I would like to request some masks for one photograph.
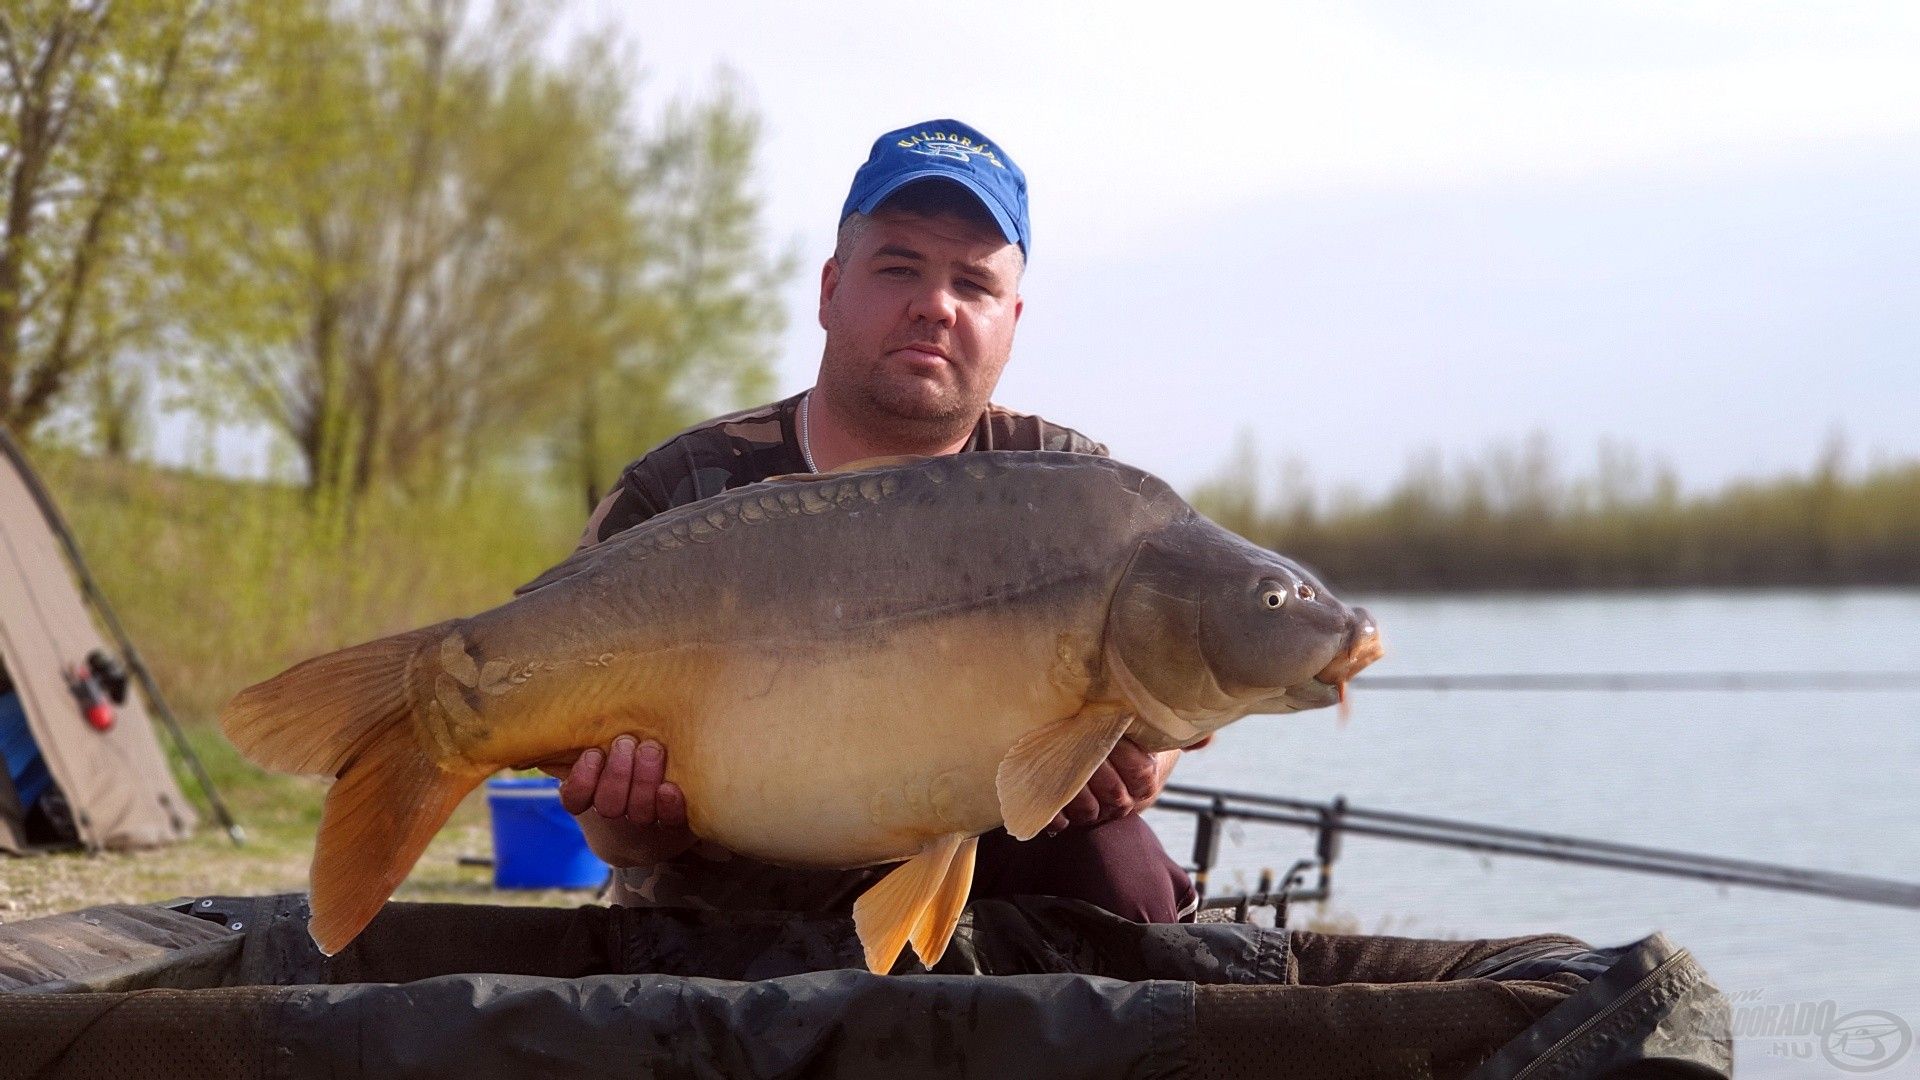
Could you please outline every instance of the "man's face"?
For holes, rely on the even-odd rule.
[[[1008,359],[1022,305],[1018,290],[1022,259],[1018,246],[1008,243],[996,228],[949,215],[926,217],[882,211],[873,216],[841,262],[832,258],[823,266],[819,318],[826,335],[819,387],[839,406],[881,426],[905,432],[936,432],[970,426],[986,405]]]

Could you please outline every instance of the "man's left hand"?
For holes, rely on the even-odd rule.
[[[1068,828],[1115,820],[1147,807],[1157,798],[1181,752],[1176,750],[1156,754],[1146,751],[1130,740],[1122,738],[1095,772],[1086,785],[1046,828],[1046,834],[1051,835]]]

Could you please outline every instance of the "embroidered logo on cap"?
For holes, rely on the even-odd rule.
[[[998,156],[987,144],[962,135],[937,132],[921,132],[898,140],[897,145],[902,148],[925,156],[946,158],[968,164],[976,156],[985,160],[997,168],[1006,168]]]

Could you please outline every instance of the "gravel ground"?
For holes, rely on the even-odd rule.
[[[203,828],[189,840],[168,848],[136,853],[55,853],[16,858],[0,855],[0,924],[101,904],[148,903],[208,895],[255,895],[304,891],[323,786],[302,778],[270,777],[254,772],[223,776],[223,788],[250,836],[246,847],[235,847],[203,811]],[[492,845],[484,792],[476,791],[457,811],[428,848],[394,898],[406,900],[573,907],[598,901],[597,890],[495,890],[489,867],[460,865],[461,856],[492,856]],[[1295,925],[1320,932],[1357,933],[1363,929],[1352,914],[1304,903],[1295,909]],[[1371,933],[1396,933],[1389,919]],[[1257,914],[1255,921],[1271,921],[1269,912]]]
[[[314,832],[298,812],[273,820],[241,815],[250,832],[246,847],[235,847],[218,827],[205,826],[189,841],[154,851],[89,855],[76,852],[41,854],[14,859],[0,854],[0,922],[10,922],[101,904],[154,902],[201,895],[246,895],[304,891]],[[494,890],[489,867],[459,866],[460,856],[491,856],[492,849],[483,796],[476,792],[435,839],[395,897],[408,900],[572,906],[595,901],[594,890]]]

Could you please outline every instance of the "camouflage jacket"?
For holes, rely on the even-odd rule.
[[[808,471],[797,436],[796,411],[804,393],[780,401],[716,418],[682,432],[629,465],[591,516],[580,546],[594,545],[661,512],[774,476]],[[1045,450],[1107,456],[1109,450],[1079,432],[990,403],[961,452],[988,450]]]
[[[664,511],[774,476],[808,471],[797,435],[796,411],[804,393],[780,401],[713,419],[679,434],[628,466],[591,516],[581,541],[582,548],[597,544]],[[845,911],[879,872],[781,868],[749,859],[704,842],[673,860],[615,871],[609,902],[622,905],[801,911]],[[990,404],[961,452],[988,450],[1045,450],[1107,456],[1107,448],[1077,431]]]

